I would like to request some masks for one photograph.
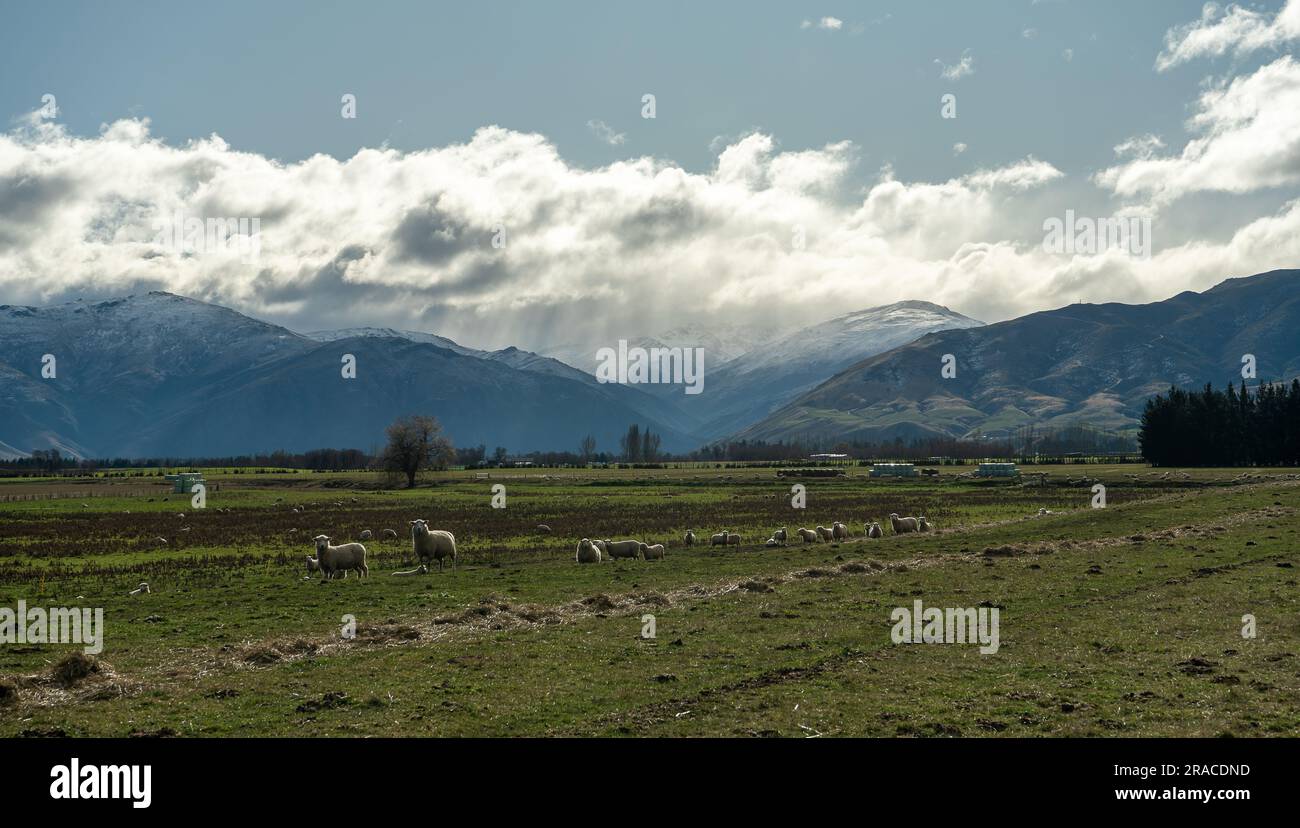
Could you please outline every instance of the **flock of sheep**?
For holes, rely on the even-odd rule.
[[[321,583],[355,571],[360,578],[368,577],[369,571],[366,561],[367,549],[360,541],[334,545],[327,534],[314,537],[316,556],[306,556],[307,578],[315,571],[321,574]],[[418,563],[414,569],[393,572],[394,577],[427,574],[435,560],[440,572],[449,558],[454,570],[457,557],[455,537],[450,531],[430,529],[426,519],[410,520],[413,553]],[[618,540],[582,538],[578,543],[575,555],[576,563],[598,563],[607,559],[664,560],[665,548],[662,543],[650,544],[632,539]],[[843,541],[851,535],[847,525],[837,521],[829,528],[818,525],[815,530],[800,527],[795,534],[806,543]],[[895,534],[932,531],[925,517],[901,517],[895,513],[888,516]],[[710,536],[710,546],[738,546],[742,542],[739,534],[724,530]],[[785,546],[788,538],[787,530],[783,527],[774,532],[763,544],[768,547]],[[883,537],[881,524],[869,521],[863,528],[867,538]],[[695,532],[687,530],[683,544],[690,547],[696,544]],[[385,529],[382,537],[396,540],[395,530]],[[359,535],[362,540],[371,540],[374,534],[368,529]]]
[[[598,563],[605,559],[641,557],[646,560],[663,560],[665,547],[661,544],[648,544],[634,540],[611,541],[583,538],[578,544],[575,556],[576,563]],[[815,530],[800,528],[797,533],[804,543],[831,542],[845,540],[851,535],[848,526],[835,521],[830,529],[819,525]],[[894,534],[932,531],[932,527],[925,517],[901,517],[893,512],[889,517]],[[710,546],[722,546],[741,545],[741,535],[725,530],[710,536]],[[785,546],[788,538],[787,529],[783,527],[774,532],[763,544],[767,547]],[[883,536],[881,524],[869,521],[863,528],[867,538],[879,538]],[[684,535],[684,546],[694,546],[697,541],[695,533],[689,529]]]

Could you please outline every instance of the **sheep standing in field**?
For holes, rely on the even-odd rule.
[[[373,539],[373,535],[372,531],[367,529],[362,531],[359,535],[358,539],[362,541],[369,541]]]
[[[424,519],[410,521],[414,555],[422,564],[429,565],[433,560],[437,560],[440,573],[443,570],[445,559],[449,557],[455,570],[457,555],[455,539],[452,533],[442,530],[432,530],[428,528],[428,521]]]
[[[657,544],[649,545],[642,542],[639,547],[639,552],[644,560],[663,560],[665,556],[665,547],[661,544]]]
[[[142,594],[147,594],[152,592],[147,582],[141,582],[137,588],[129,592],[130,597]]]
[[[899,534],[919,531],[919,525],[917,519],[913,517],[905,517],[901,518],[895,513],[891,513],[889,516],[894,533]]]
[[[639,541],[635,540],[629,540],[613,541],[606,539],[604,543],[608,557],[612,559],[627,558],[635,559],[638,555],[643,544]]]
[[[360,543],[347,543],[337,546],[331,545],[329,536],[319,535],[314,538],[316,545],[318,566],[322,574],[321,584],[326,580],[332,580],[335,575],[342,572],[346,579],[347,572],[355,570],[362,579],[368,575],[368,568],[366,564],[366,548]]]
[[[594,545],[591,540],[587,538],[583,538],[577,545],[575,560],[578,563],[600,563],[602,558],[602,554],[599,548]]]
[[[726,545],[729,534],[725,528],[722,532],[711,535],[710,546],[721,545]]]
[[[805,528],[800,528],[796,531],[805,544],[810,543],[814,543],[818,541],[818,536],[815,531]]]
[[[392,529],[383,529],[381,535],[384,540],[395,540],[399,537],[396,531]]]
[[[319,571],[319,560],[309,555],[306,558],[306,568],[308,575],[303,579],[309,579],[312,573]]]
[[[841,541],[847,539],[849,533],[846,525],[837,521],[832,525],[832,533],[834,540]]]
[[[883,536],[883,532],[879,523],[873,522],[866,524],[865,531],[868,538],[880,538]]]
[[[832,530],[820,525],[818,525],[815,530],[819,540],[828,542],[834,539]]]
[[[924,515],[918,517],[918,532],[929,532],[933,529],[927,521]]]
[[[741,541],[741,536],[736,533],[728,533],[726,539],[726,545],[740,545]]]
[[[685,535],[684,540],[684,545],[689,546],[693,546],[696,542],[696,538],[694,532],[690,530],[688,530]]]
[[[785,527],[781,527],[773,533],[772,538],[778,541],[780,545],[784,546],[787,542],[787,531]]]

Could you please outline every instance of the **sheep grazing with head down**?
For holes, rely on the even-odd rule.
[[[146,594],[152,592],[147,582],[141,582],[137,588],[129,592],[129,595],[134,596],[142,594]]]
[[[773,533],[772,538],[779,542],[780,545],[785,545],[787,542],[787,531],[785,527],[781,527]]]
[[[314,538],[316,546],[318,567],[322,574],[321,584],[328,580],[332,580],[340,571],[345,577],[349,571],[356,571],[363,578],[369,575],[366,563],[366,548],[360,543],[347,543],[337,546],[331,545],[329,536],[319,535]]]
[[[587,538],[583,538],[577,545],[575,560],[578,563],[600,563],[602,559],[602,554],[599,548],[593,544],[591,540]]]
[[[369,541],[373,539],[373,535],[372,531],[367,529],[368,530],[364,530],[359,534],[358,539],[362,541]]]
[[[426,519],[417,519],[410,522],[414,556],[423,564],[429,566],[435,559],[438,563],[439,572],[443,570],[445,560],[449,557],[455,569],[457,554],[455,539],[452,533],[442,530],[430,530]]]
[[[689,530],[685,533],[684,541],[684,545],[691,546],[695,545],[696,541],[696,537],[693,531]]]
[[[771,537],[764,542],[764,547],[776,547],[782,545],[775,537]]]
[[[665,549],[663,544],[650,544],[641,543],[639,549],[641,555],[644,560],[663,560],[665,556]]]
[[[614,559],[625,558],[636,559],[640,551],[642,543],[636,540],[629,540],[613,541],[606,539],[604,543],[606,552],[609,558]]]
[[[796,531],[805,544],[810,543],[814,543],[818,541],[818,536],[815,531],[805,528],[800,528]]]
[[[894,533],[899,534],[919,531],[919,525],[917,519],[913,517],[905,517],[901,518],[895,513],[891,513],[889,517]]]
[[[726,545],[729,534],[727,530],[723,530],[722,532],[711,535],[710,544],[711,546],[718,545]]]
[[[398,538],[398,534],[395,530],[391,529],[383,529],[381,535],[384,540],[395,540]]]
[[[835,540],[840,541],[847,539],[849,533],[846,525],[840,522],[834,522],[832,528],[832,535]]]
[[[873,522],[866,524],[865,531],[868,538],[880,538],[883,536],[883,532],[879,523]]]

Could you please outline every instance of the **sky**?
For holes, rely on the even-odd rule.
[[[0,59],[0,303],[42,305],[161,289],[213,302],[302,331],[375,325],[434,332],[478,348],[593,343],[716,321],[786,328],[904,299],[926,299],[989,322],[1076,302],[1147,302],[1300,261],[1300,0],[1224,6],[1169,0],[1143,3],[1009,0],[1004,2],[794,3],[222,3],[219,11],[170,3],[56,3],[7,7]],[[1071,217],[1130,218],[1150,231],[1120,244],[1049,246],[1049,223]],[[163,230],[177,220],[242,219],[257,244],[210,244]]]

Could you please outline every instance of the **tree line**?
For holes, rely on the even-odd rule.
[[[1172,386],[1167,394],[1159,394],[1147,401],[1142,417],[1138,440],[1143,457],[1154,466],[1271,466],[1300,464],[1300,378],[1289,384],[1262,384],[1252,392],[1243,381],[1239,390],[1229,383],[1225,391],[1214,390],[1209,383],[1199,393]]]

